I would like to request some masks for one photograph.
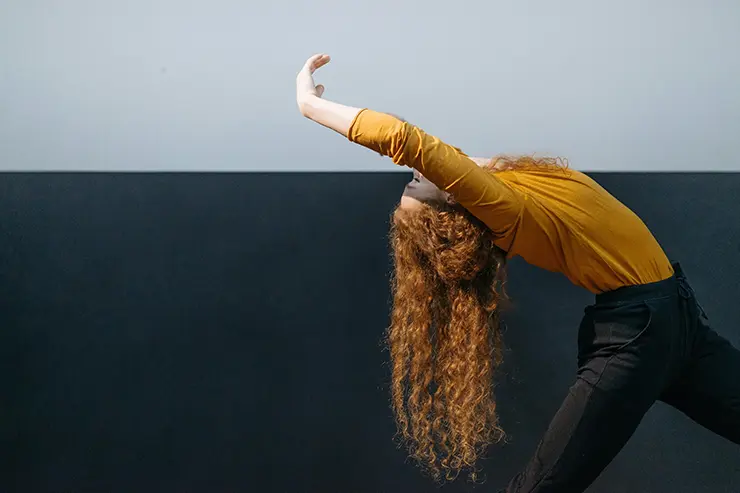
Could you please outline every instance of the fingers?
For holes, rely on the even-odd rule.
[[[329,63],[330,57],[324,54],[316,54],[309,58],[305,63],[303,67],[298,74],[296,79],[297,97],[299,101],[309,95],[314,95],[321,98],[325,91],[324,85],[315,85],[313,74],[317,69]]]
[[[316,54],[309,58],[305,63],[304,68],[308,70],[311,73],[325,65],[330,62],[330,57],[325,54]]]

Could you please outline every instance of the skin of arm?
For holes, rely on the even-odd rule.
[[[350,126],[362,109],[344,105],[323,99],[313,95],[307,95],[299,104],[299,108],[303,116],[348,138]]]

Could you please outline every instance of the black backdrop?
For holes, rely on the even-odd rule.
[[[391,442],[394,429],[388,405],[386,357],[380,342],[389,317],[387,220],[408,175],[392,173],[303,173],[269,174],[5,173],[0,175],[0,492],[414,492],[436,490]],[[461,480],[441,491],[496,491],[526,462],[573,378],[577,324],[591,296],[558,276],[515,261],[509,266],[514,309],[507,315],[509,352],[498,390],[502,420],[512,442],[492,449],[484,465],[489,481],[474,488]],[[715,328],[740,345],[740,174],[594,174],[595,178],[644,218],[671,257],[682,262]],[[702,429],[671,408],[657,403],[626,447],[589,491],[594,492],[740,492],[740,448]]]

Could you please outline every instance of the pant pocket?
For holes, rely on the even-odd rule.
[[[590,341],[583,340],[581,345],[585,357],[586,353],[595,354],[608,352],[612,353],[621,351],[639,344],[651,327],[653,320],[653,310],[648,302],[638,302],[598,306],[594,307],[589,316],[591,325],[590,330],[591,334]]]

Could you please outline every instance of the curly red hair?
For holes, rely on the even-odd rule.
[[[400,438],[407,446],[412,457],[436,480],[453,480],[465,469],[475,481],[477,477],[476,463],[486,448],[504,438],[505,434],[499,423],[494,394],[494,375],[502,360],[503,347],[499,319],[500,308],[507,299],[504,287],[506,254],[494,244],[495,237],[489,228],[462,207],[445,203],[425,204],[411,210],[397,208],[393,214],[390,236],[395,271],[392,280],[393,307],[387,339],[391,360],[391,399]],[[548,159],[496,157],[486,167],[490,170],[561,167],[561,160]]]

